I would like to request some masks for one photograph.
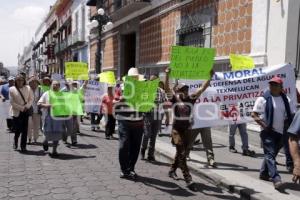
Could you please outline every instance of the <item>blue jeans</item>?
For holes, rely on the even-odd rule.
[[[230,125],[229,143],[230,148],[231,147],[235,147],[235,136],[236,130],[238,127],[241,138],[242,144],[242,150],[247,150],[249,149],[248,142],[248,136],[246,124],[245,123],[243,124],[236,124]]]
[[[118,122],[119,144],[119,161],[122,173],[128,173],[135,170],[135,165],[138,159],[143,133],[143,121],[134,122],[134,121],[119,120]]]
[[[161,126],[162,118],[158,119],[155,119],[154,116],[153,112],[149,112],[151,113],[145,113],[144,122],[144,133],[142,145],[142,149],[144,152],[148,148],[148,144],[149,142],[148,156],[153,158],[155,150],[156,138]],[[149,141],[150,139],[150,143]]]
[[[260,135],[263,145],[264,155],[264,159],[261,167],[260,174],[262,176],[268,176],[273,179],[271,180],[274,182],[281,181],[281,178],[278,172],[276,164],[276,157],[283,145],[283,135],[279,133],[272,131],[267,131],[263,130]]]

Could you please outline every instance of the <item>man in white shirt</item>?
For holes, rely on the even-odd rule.
[[[253,110],[252,116],[256,122],[260,125],[262,129],[261,134],[261,139],[263,143],[264,155],[264,160],[260,172],[260,179],[269,181],[273,181],[275,189],[279,189],[282,184],[281,178],[277,170],[276,161],[276,157],[279,151],[283,145],[283,136],[288,124],[292,122],[292,113],[295,112],[295,108],[290,104],[290,100],[283,92],[283,80],[279,77],[275,77],[270,80],[269,85],[269,90],[265,92],[263,97],[259,97],[256,101]]]

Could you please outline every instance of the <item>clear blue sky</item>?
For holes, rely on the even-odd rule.
[[[1,5],[0,8],[0,62],[3,62],[5,66],[16,66],[18,61],[17,62],[17,57],[18,53],[23,51],[24,46],[26,46],[30,42],[34,35],[36,29],[41,22],[42,19],[46,14],[49,10],[50,6],[54,4],[56,0],[0,0]]]

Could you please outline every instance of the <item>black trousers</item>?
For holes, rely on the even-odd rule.
[[[28,126],[28,117],[29,117],[26,113],[22,112],[21,111],[18,117],[13,117],[15,133],[14,140],[16,146],[18,146],[18,141],[21,134],[21,149],[26,149],[27,136]]]
[[[116,120],[113,115],[109,115],[108,113],[107,117],[107,121],[105,129],[105,134],[108,138],[108,136],[113,136],[113,135],[115,131]]]
[[[92,113],[91,114],[91,123],[92,127],[98,126],[99,125],[101,120],[103,116],[102,114]]]

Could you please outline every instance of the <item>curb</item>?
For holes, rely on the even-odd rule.
[[[229,192],[234,194],[239,195],[240,199],[251,200],[271,200],[274,198],[270,198],[265,195],[265,194],[254,192],[256,191],[251,188],[249,188],[238,186],[231,182],[225,178],[213,172],[208,171],[204,169],[200,169],[194,165],[189,163],[188,162],[188,166],[189,168],[191,173],[199,177],[204,179],[218,187],[228,190]],[[155,152],[156,156],[160,161],[173,162],[173,157],[167,152],[162,149],[161,149],[159,145],[157,145]]]

